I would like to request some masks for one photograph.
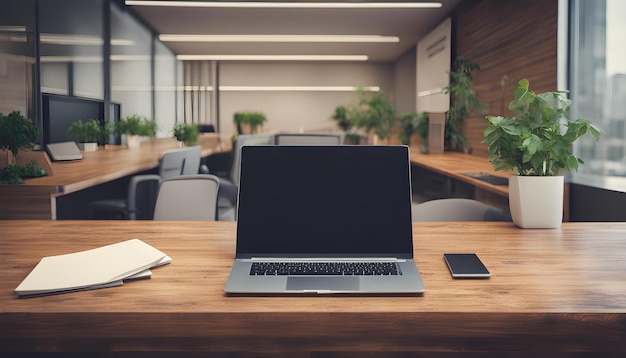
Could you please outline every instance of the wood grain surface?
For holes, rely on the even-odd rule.
[[[81,221],[2,221],[0,235],[0,352],[50,351],[128,353],[169,352],[221,356],[225,354],[304,356],[366,355],[370,356],[424,352],[525,352],[536,353],[585,352],[626,354],[626,223],[564,223],[560,229],[540,230],[519,229],[509,223],[413,223],[415,259],[425,282],[426,292],[423,296],[385,297],[326,296],[314,297],[256,297],[226,296],[223,289],[234,258],[236,228],[233,222]],[[42,257],[89,249],[137,237],[174,258],[171,264],[154,270],[152,279],[127,283],[120,287],[25,299],[18,299],[13,291]],[[493,274],[488,280],[456,280],[451,278],[442,257],[444,252],[476,252]]]

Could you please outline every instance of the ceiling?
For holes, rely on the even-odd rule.
[[[390,43],[275,42],[166,42],[167,46],[177,55],[367,55],[371,62],[393,62],[414,46],[417,42],[451,13],[461,0],[437,0],[444,5],[440,8],[414,9],[395,9],[287,8],[183,7],[147,6],[128,5],[159,34],[216,35],[373,35],[398,36],[400,42]]]

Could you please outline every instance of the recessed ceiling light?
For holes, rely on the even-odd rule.
[[[328,43],[339,42],[355,43],[360,42],[367,42],[374,43],[385,42],[394,43],[399,42],[399,37],[393,36],[371,35],[192,35],[170,34],[160,34],[159,39],[164,42],[295,42],[324,42]]]
[[[229,2],[225,1],[221,2],[201,1],[166,1],[134,0],[126,0],[124,4],[134,6],[155,6],[178,7],[234,7],[257,8],[442,8],[442,2]]]
[[[194,60],[239,61],[367,61],[369,56],[363,55],[177,55],[177,60],[186,60],[190,61]]]

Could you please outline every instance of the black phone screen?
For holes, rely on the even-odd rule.
[[[476,254],[449,254],[444,254],[444,258],[453,277],[458,278],[487,278],[491,276],[491,274]]]

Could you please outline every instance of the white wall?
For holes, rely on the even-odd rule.
[[[395,83],[394,100],[398,113],[403,113],[416,111],[416,48],[414,47],[399,58],[395,65],[394,74]]]
[[[447,18],[424,38],[418,42],[417,49],[417,59],[416,63],[417,73],[416,86],[417,84],[417,106],[418,112],[446,112],[449,108],[449,95],[442,93],[442,89],[449,85],[449,74],[451,66],[451,19]]]
[[[329,119],[337,106],[353,101],[356,97],[354,92],[285,91],[273,92],[247,91],[220,91],[220,128],[222,137],[229,137],[236,132],[233,120],[234,113],[241,111],[259,111],[265,113],[268,120],[263,129],[268,130],[296,132],[329,129],[335,124]],[[295,63],[281,62],[277,63],[263,62],[222,62],[220,66],[220,86],[380,86],[382,91],[393,97],[394,88],[394,64],[366,63]]]

